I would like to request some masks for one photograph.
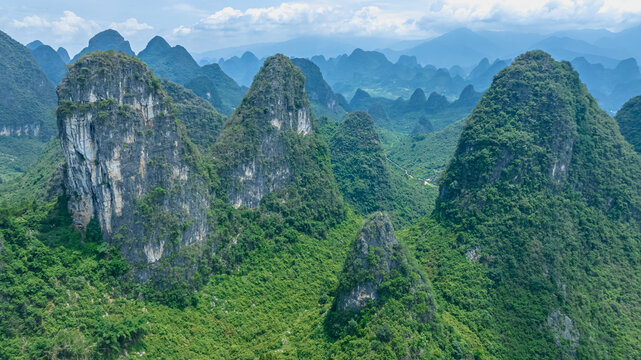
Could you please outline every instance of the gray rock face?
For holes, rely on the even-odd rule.
[[[36,122],[35,123],[18,125],[0,125],[0,136],[27,136],[38,137],[40,133],[40,123]]]
[[[399,264],[398,259],[395,255],[400,251],[399,244],[393,233],[393,228],[389,216],[380,212],[366,222],[356,238],[352,252],[346,265],[346,273],[354,277],[349,288],[342,291],[337,297],[337,310],[342,311],[350,309],[359,309],[365,306],[370,302],[378,299],[378,287],[383,281],[385,276],[392,270],[398,268]]]
[[[214,153],[215,160],[221,162],[221,176],[229,179],[226,189],[229,201],[235,208],[245,206],[256,209],[264,196],[290,183],[292,175],[288,140],[298,135],[305,136],[313,132],[311,108],[304,89],[304,77],[299,69],[295,67],[289,59],[282,55],[277,55],[267,59],[264,65],[256,76],[254,82],[238,108],[226,124]]]
[[[105,240],[120,247],[126,259],[133,264],[149,264],[176,252],[182,247],[205,241],[208,232],[207,217],[209,198],[205,180],[188,159],[195,155],[185,140],[184,129],[178,127],[168,96],[142,62],[120,53],[108,52],[97,52],[77,61],[58,88],[59,101],[58,118],[61,144],[67,163],[65,183],[74,222],[79,228],[85,228],[93,217],[98,220]]]
[[[580,336],[578,332],[574,327],[572,320],[566,315],[560,312],[560,310],[556,310],[547,317],[547,323],[555,337],[556,344],[560,347],[567,347],[569,351],[570,355],[574,356],[579,342]],[[561,343],[563,339],[565,342]]]

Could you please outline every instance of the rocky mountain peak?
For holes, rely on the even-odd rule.
[[[243,206],[254,208],[262,205],[261,200],[271,193],[269,206],[273,208],[288,207],[297,209],[305,207],[311,221],[320,221],[327,216],[324,211],[334,212],[332,216],[343,217],[342,202],[338,197],[338,191],[331,171],[327,146],[314,132],[310,104],[304,89],[304,75],[286,56],[276,55],[267,59],[241,103],[226,123],[220,136],[211,152],[221,183],[221,187],[229,202],[236,208]],[[313,178],[307,177],[313,173]]]
[[[101,32],[93,36],[89,41],[89,47],[97,47],[102,46],[106,44],[118,44],[125,41],[124,37],[120,33],[115,30],[111,29],[106,30]]]
[[[434,309],[434,304],[429,287],[421,272],[414,264],[412,257],[396,238],[392,224],[387,214],[378,211],[367,219],[358,233],[346,260],[335,299],[332,316],[339,314],[358,314],[360,310],[366,307],[380,307],[391,298],[399,299],[409,295],[414,298],[407,307],[408,315],[425,322],[429,320]],[[407,286],[396,289],[387,288],[389,284],[401,278],[407,282]],[[350,315],[341,317],[343,322]]]
[[[148,43],[145,49],[146,50],[150,51],[154,50],[159,51],[164,51],[171,48],[171,47],[163,37],[159,36],[154,36]]]
[[[120,247],[126,259],[132,264],[150,264],[178,251],[181,247],[203,242],[207,235],[208,192],[203,177],[188,159],[194,156],[194,151],[185,140],[184,130],[177,125],[170,99],[143,62],[119,52],[108,51],[89,54],[76,62],[58,88],[59,103],[58,118],[61,145],[67,162],[65,182],[74,223],[83,230],[93,218],[97,220],[106,241]],[[146,275],[138,273],[142,280]]]
[[[116,30],[108,29],[97,34],[89,40],[88,46],[72,58],[71,63],[76,61],[86,54],[98,50],[105,51],[110,50],[121,51],[128,55],[135,55],[130,46],[130,43],[123,38]]]
[[[422,108],[425,104],[427,100],[424,92],[421,88],[417,88],[411,96],[409,100],[408,106],[412,109],[418,109]]]
[[[394,256],[394,252],[398,250],[398,242],[393,232],[393,227],[389,218],[386,214],[378,212],[365,222],[355,239],[352,250],[344,268],[356,276],[352,284],[343,290],[336,298],[337,310],[342,311],[351,309],[357,310],[367,306],[369,302],[374,302],[379,299],[378,288],[386,274],[398,267],[398,263]],[[376,256],[376,260],[371,259]]]
[[[251,106],[263,109],[267,116],[265,120],[278,130],[293,130],[299,133],[308,134],[313,131],[311,119],[311,108],[305,92],[305,79],[300,69],[293,65],[292,61],[284,55],[279,54],[268,58],[254,80],[246,96],[241,103],[240,108]]]

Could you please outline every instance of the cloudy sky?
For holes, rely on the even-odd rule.
[[[96,32],[109,28],[116,29],[131,42],[134,51],[141,51],[152,36],[161,35],[173,44],[181,44],[195,52],[255,43],[281,41],[305,35],[364,36],[409,40],[426,39],[463,26],[477,30],[506,30],[548,32],[573,29],[605,29],[617,31],[641,24],[641,0],[431,0],[395,1],[327,0],[287,2],[266,0],[205,1],[141,0],[80,1],[70,0],[0,0],[0,29],[23,43],[38,39],[55,47],[64,45],[72,55],[78,52]]]

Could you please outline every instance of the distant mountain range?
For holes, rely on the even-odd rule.
[[[408,99],[417,88],[428,94],[435,92],[454,101],[468,84],[481,92],[489,86],[495,74],[506,66],[518,54],[531,49],[541,49],[551,54],[556,60],[570,60],[603,109],[613,114],[627,100],[641,93],[641,76],[635,59],[641,58],[641,51],[634,46],[641,38],[641,26],[617,33],[601,30],[582,30],[559,32],[546,35],[528,33],[485,31],[474,31],[462,28],[425,41],[394,42],[388,39],[349,37],[338,39],[327,37],[303,37],[276,43],[264,43],[210,51],[193,55],[180,45],[172,47],[162,37],[154,37],[138,56],[160,76],[185,86],[207,100],[220,111],[230,115],[263,63],[266,56],[280,52],[293,58],[308,58],[316,65],[332,91],[350,100],[359,88],[375,97]],[[89,42],[88,46],[70,60],[64,47],[57,50],[37,40],[27,45],[51,82],[56,85],[66,73],[66,65],[91,51],[112,49],[134,54],[127,40],[114,30],[106,30],[94,36]]]

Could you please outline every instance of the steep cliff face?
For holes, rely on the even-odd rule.
[[[189,160],[197,155],[186,140],[183,129],[177,125],[170,99],[160,85],[143,63],[122,53],[110,51],[93,53],[77,61],[58,88],[59,101],[58,116],[61,144],[67,163],[65,182],[74,224],[84,229],[93,218],[98,219],[105,240],[119,247],[130,263],[139,264],[153,263],[185,246],[203,242],[207,235],[208,192],[203,178]]]
[[[236,208],[243,206],[255,209],[265,195],[290,183],[292,176],[292,169],[287,141],[287,136],[306,136],[312,133],[311,109],[304,90],[304,77],[299,69],[294,66],[289,59],[280,54],[267,59],[241,104],[225,126],[221,143],[217,144],[214,159],[225,163],[221,165],[221,177],[227,179],[226,191],[230,202]]]

